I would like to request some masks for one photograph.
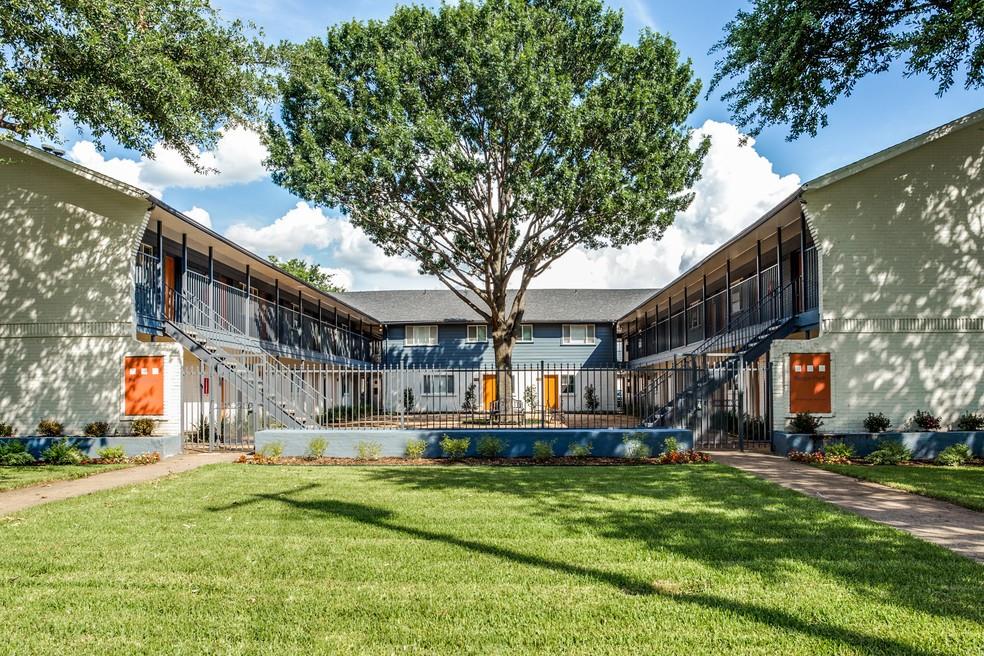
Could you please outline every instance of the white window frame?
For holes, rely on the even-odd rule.
[[[531,343],[534,341],[533,336],[533,324],[520,324],[520,333],[516,343]],[[523,333],[527,328],[529,331],[529,338],[524,340]]]
[[[439,338],[437,325],[426,325],[408,324],[405,329],[404,346],[409,347],[418,347],[416,346],[430,347],[437,346]],[[422,332],[426,330],[428,336],[426,341],[418,341],[418,330]]]
[[[483,343],[488,341],[488,326],[485,324],[471,324],[466,327],[466,343]],[[484,332],[484,336],[480,338],[478,334],[480,328]],[[473,330],[475,334],[473,335]]]
[[[423,390],[422,395],[426,397],[455,396],[455,378],[453,373],[425,373],[423,376],[422,388]],[[434,391],[433,379],[443,379],[445,382],[443,391]]]
[[[560,374],[558,383],[559,385],[561,395],[570,396],[576,394],[576,378],[575,374]],[[566,391],[569,384],[570,391]]]
[[[593,345],[597,344],[596,330],[594,324],[563,324],[562,329],[562,336],[561,341],[562,345],[570,345],[574,346]],[[584,328],[584,339],[575,341],[572,337],[574,328]]]

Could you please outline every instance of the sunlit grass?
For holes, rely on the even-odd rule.
[[[984,567],[896,531],[718,465],[682,467],[278,467],[220,465],[147,484],[35,508],[0,523],[0,626],[5,627],[0,653],[181,654],[405,654],[964,654],[979,653],[984,629]]]
[[[822,465],[824,469],[846,475],[879,483],[905,491],[943,500],[975,510],[984,511],[984,467],[903,466],[881,465],[872,466],[862,465]]]
[[[55,481],[76,479],[129,466],[125,464],[117,464],[103,465],[36,465],[9,467],[0,467],[0,492]]]

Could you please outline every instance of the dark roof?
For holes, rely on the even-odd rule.
[[[527,292],[524,322],[614,322],[651,296],[657,290],[651,289],[532,289]],[[385,323],[467,323],[481,320],[475,311],[449,290],[395,290],[347,292],[336,294],[341,300]],[[510,292],[507,302],[511,304],[514,292]],[[481,307],[483,303],[475,301]]]

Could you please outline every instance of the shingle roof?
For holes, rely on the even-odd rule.
[[[532,289],[527,292],[524,322],[614,322],[655,293],[656,289]],[[394,290],[348,292],[335,294],[343,301],[385,323],[465,323],[479,320],[478,314],[449,290]],[[511,304],[514,292],[510,292],[507,302]]]

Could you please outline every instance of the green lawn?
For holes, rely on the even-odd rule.
[[[218,465],[148,484],[33,508],[0,522],[0,653],[35,654],[311,654],[800,654],[980,655],[984,640],[984,567],[940,548],[719,465],[680,467],[281,467]]]
[[[104,465],[98,464],[96,465],[37,465],[10,467],[0,467],[0,492],[53,481],[75,479],[129,466],[128,464],[120,464]]]
[[[984,467],[901,466],[881,465],[874,466],[852,465],[821,465],[827,470],[865,480],[869,480],[909,492],[940,499],[975,510],[984,511]]]

